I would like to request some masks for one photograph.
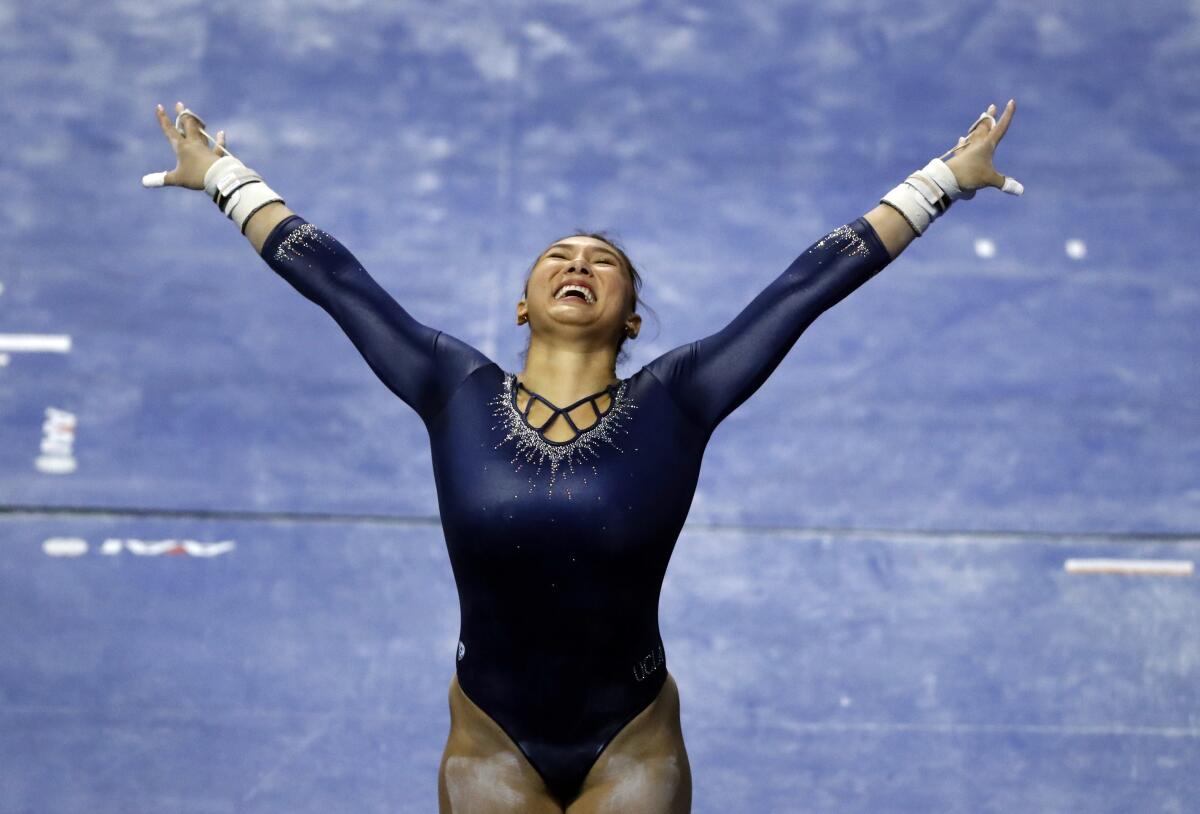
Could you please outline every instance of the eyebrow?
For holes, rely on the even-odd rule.
[[[568,249],[573,248],[574,244],[557,243],[553,245],[546,250],[543,255],[547,254],[556,249]],[[602,252],[608,254],[614,258],[619,259],[616,253],[610,248],[603,246],[594,247],[594,252]]]

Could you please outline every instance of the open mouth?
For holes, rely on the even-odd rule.
[[[571,298],[579,300],[589,304],[595,303],[596,299],[594,294],[590,289],[585,286],[574,284],[566,284],[559,288],[554,297],[557,300],[563,300]]]

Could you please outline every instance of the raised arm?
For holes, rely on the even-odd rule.
[[[476,369],[491,362],[485,355],[462,341],[417,321],[369,275],[358,261],[336,238],[293,214],[276,225],[262,245],[260,254],[267,264],[300,293],[326,311],[336,321],[383,383],[417,412],[427,424],[435,417],[455,390]]]
[[[258,178],[232,157],[224,147],[224,132],[218,133],[212,150],[198,120],[179,103],[179,127],[171,125],[160,105],[156,114],[179,159],[178,167],[170,172],[148,175],[142,180],[145,186],[180,186],[192,189],[205,189],[206,176],[215,201],[242,229],[243,234],[267,264],[297,290],[332,316],[384,384],[415,410],[427,424],[434,419],[461,382],[476,369],[491,362],[485,355],[458,339],[418,322],[370,276],[345,245],[287,208]],[[228,163],[234,181],[225,193],[213,185],[213,177],[222,174],[222,165],[209,173],[219,159]]]
[[[729,324],[714,334],[672,350],[646,366],[667,388],[684,412],[709,433],[762,385],[800,336],[816,318],[879,272],[892,259],[873,227],[862,217],[827,234],[805,251],[747,305]]]
[[[976,190],[989,185],[1020,195],[1022,186],[995,171],[991,158],[1015,111],[1015,102],[1010,101],[998,123],[992,116],[996,106],[991,106],[950,152],[959,153],[936,168],[933,163],[888,194],[880,204],[850,224],[840,226],[809,247],[727,325],[717,333],[669,351],[646,366],[672,394],[682,410],[709,433],[762,385],[811,323],[885,267],[957,199],[973,197]]]

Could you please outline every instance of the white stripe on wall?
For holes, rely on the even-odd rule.
[[[7,352],[51,352],[66,353],[71,350],[71,337],[67,335],[29,334],[0,334],[0,353]]]
[[[1064,567],[1067,572],[1085,574],[1097,574],[1101,573],[1176,576],[1191,576],[1194,571],[1194,562],[1182,560],[1118,559],[1081,558],[1065,560]]]

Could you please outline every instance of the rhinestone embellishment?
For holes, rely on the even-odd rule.
[[[624,424],[637,407],[627,396],[628,381],[622,381],[617,388],[607,412],[591,426],[582,430],[568,442],[548,442],[539,431],[529,425],[514,403],[515,373],[505,373],[501,391],[491,401],[493,413],[500,421],[492,430],[503,428],[506,434],[504,438],[494,446],[498,449],[510,441],[515,442],[514,455],[511,461],[518,471],[527,463],[537,468],[529,480],[531,493],[535,486],[534,478],[541,473],[543,467],[548,464],[550,472],[546,496],[551,496],[561,466],[565,463],[568,471],[574,474],[576,465],[599,458],[599,450],[602,442],[615,448],[620,452],[624,451],[617,443],[619,436],[629,434]],[[567,499],[572,499],[571,489],[566,488]]]
[[[837,254],[847,254],[853,257],[867,256],[871,253],[866,243],[857,232],[848,225],[842,225],[828,234],[814,245],[813,249],[824,249],[830,244],[837,245]]]
[[[301,250],[314,251],[319,243],[329,250],[334,248],[330,242],[333,238],[322,230],[306,222],[297,227],[289,233],[279,245],[274,254],[274,258],[278,263],[293,259],[298,259],[304,255]]]

